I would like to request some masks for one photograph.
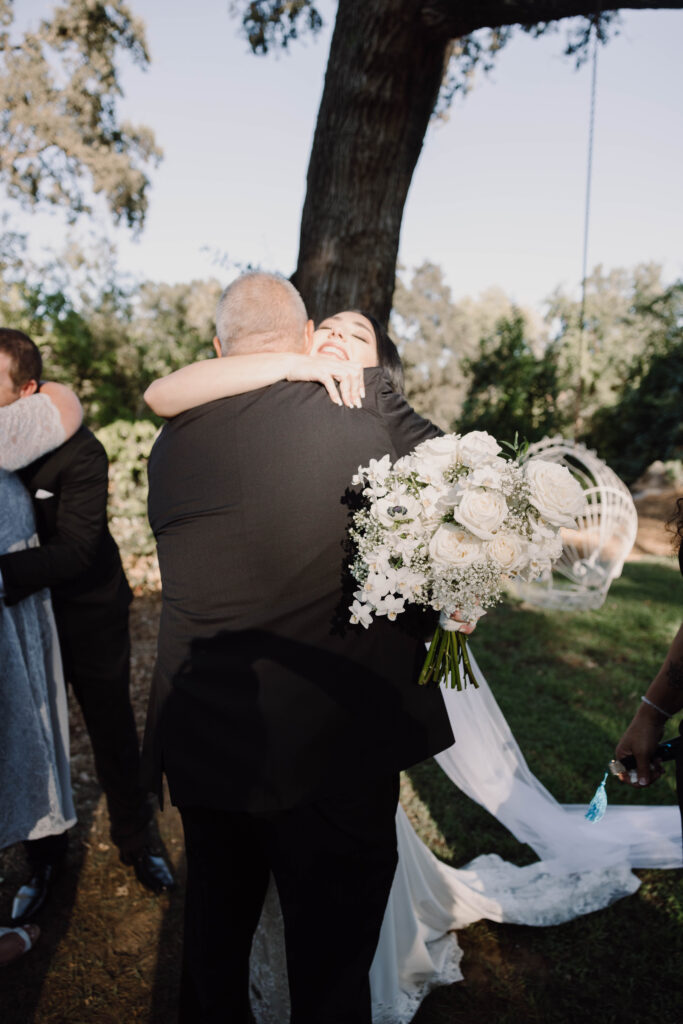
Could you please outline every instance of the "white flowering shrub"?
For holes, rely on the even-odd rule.
[[[124,567],[130,583],[136,592],[159,588],[160,582],[155,543],[147,517],[147,460],[159,428],[147,420],[133,422],[118,420],[97,431],[96,435],[105,448],[109,459],[109,493],[108,512],[110,529],[120,549]]]

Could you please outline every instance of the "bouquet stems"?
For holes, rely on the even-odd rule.
[[[478,689],[478,684],[474,676],[468,653],[466,636],[459,631],[444,630],[441,626],[437,626],[424,662],[418,681],[419,685],[425,685],[434,681],[448,684],[453,688],[461,690],[469,684]]]

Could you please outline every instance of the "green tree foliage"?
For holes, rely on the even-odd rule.
[[[579,300],[558,289],[548,300],[546,319],[561,352],[562,371],[569,388],[582,390],[577,403],[576,394],[572,400],[579,407],[579,428],[586,424],[597,409],[613,403],[631,377],[634,361],[652,356],[663,342],[662,324],[678,314],[675,291],[667,290],[662,280],[661,266],[648,262],[632,269],[618,268],[608,271],[598,265],[587,280],[583,335],[580,331],[581,312]]]
[[[41,346],[48,375],[73,387],[85,405],[90,423],[101,427],[115,420],[135,420],[152,416],[141,395],[152,380],[192,361],[212,355],[211,340],[214,334],[214,313],[222,286],[213,280],[174,285],[152,282],[134,283],[120,276],[112,252],[104,246],[86,258],[77,250],[68,251],[61,259],[43,267],[24,267],[19,275],[5,274],[0,290],[0,316],[4,325],[24,330]]]
[[[454,303],[440,266],[426,262],[413,271],[411,275],[399,274],[396,285],[390,331],[397,341],[405,367],[407,396],[416,409],[443,427],[458,423],[468,384],[468,362],[479,353],[480,339],[491,334],[501,318],[511,317],[517,312],[510,299],[498,288],[488,289],[477,298],[466,298]],[[534,351],[544,346],[544,328],[538,317],[526,309],[520,313],[524,318],[526,335]]]
[[[530,442],[557,433],[566,422],[566,415],[561,406],[561,389],[557,346],[549,345],[540,355],[536,355],[527,339],[525,319],[517,310],[512,316],[499,321],[493,334],[481,340],[479,357],[468,362],[466,367],[470,374],[469,388],[458,425],[460,431],[487,430],[499,439],[512,440],[516,434]]]
[[[642,351],[633,361],[618,392],[616,402],[595,412],[584,438],[628,484],[634,482],[654,460],[683,459],[683,282],[679,282],[651,302],[644,310],[652,327]]]
[[[149,64],[143,26],[122,0],[66,0],[35,28],[16,40],[11,32],[14,15],[13,0],[0,0],[0,176],[9,196],[30,208],[41,202],[65,208],[71,220],[91,211],[89,192],[104,195],[114,220],[137,230],[142,226],[147,211],[149,180],[146,169],[160,160],[161,154],[150,129],[119,121],[115,104],[122,93],[117,64],[120,53],[125,53],[142,69]]]
[[[231,14],[241,16],[242,25],[252,51],[257,54],[266,54],[270,48],[279,47],[286,49],[291,41],[308,32],[314,35],[319,31],[323,24],[322,16],[312,0],[252,0],[245,4],[239,0],[231,0],[229,9]]]

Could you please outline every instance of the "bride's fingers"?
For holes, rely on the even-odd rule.
[[[333,375],[337,381],[342,400],[345,405],[351,409],[354,405],[353,397],[350,390],[348,378],[343,372],[335,372]]]
[[[340,391],[344,402],[348,407],[360,408],[361,404],[360,383],[357,368],[345,368],[334,375],[339,382]]]
[[[321,375],[319,379],[321,384],[324,386],[329,396],[333,403],[340,406],[343,404],[338,391],[337,385],[332,375]]]

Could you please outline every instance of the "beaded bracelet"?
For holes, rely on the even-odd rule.
[[[664,710],[645,696],[641,696],[641,701],[654,709],[662,715],[667,719],[671,719],[672,715]]]

